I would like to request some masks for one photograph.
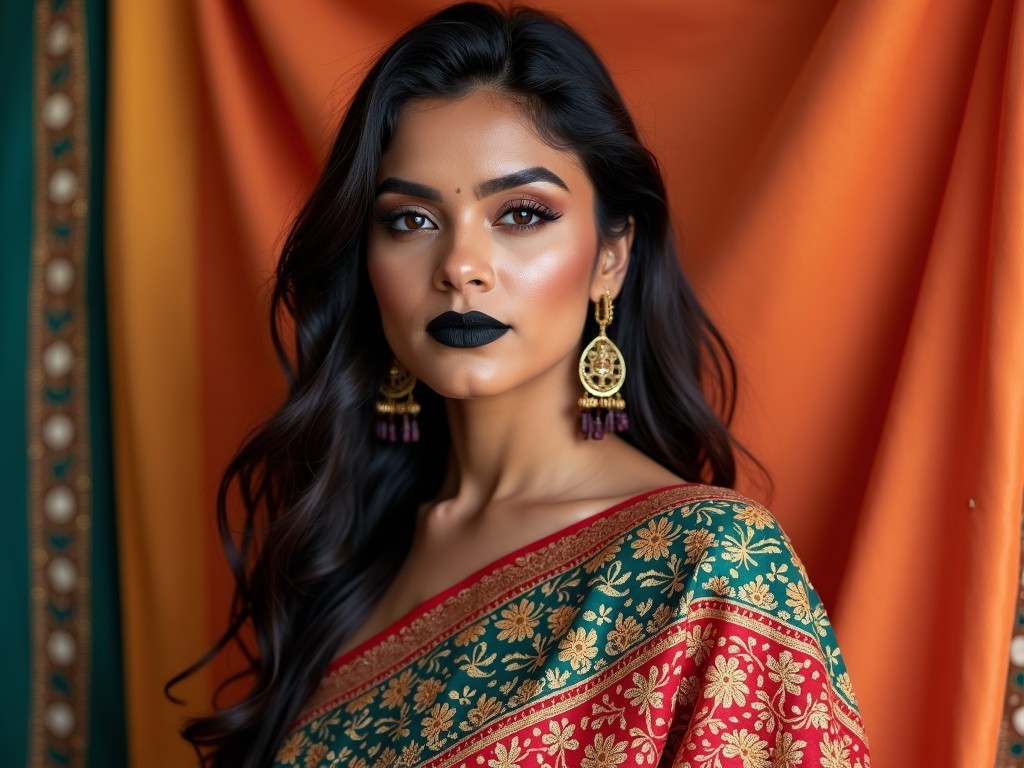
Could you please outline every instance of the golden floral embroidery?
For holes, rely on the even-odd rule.
[[[619,542],[614,542],[605,548],[584,565],[584,571],[589,574],[593,573],[605,565],[613,561],[620,550],[621,546]]]
[[[278,763],[282,763],[286,765],[294,765],[305,747],[307,740],[306,736],[302,731],[291,734],[279,750],[275,758]]]
[[[803,668],[801,664],[794,661],[792,653],[782,650],[777,659],[769,656],[767,660],[767,666],[770,671],[769,678],[774,681],[781,683],[785,691],[790,694],[798,695],[800,691],[799,687],[805,680],[804,676],[800,673]]]
[[[457,647],[463,647],[475,642],[483,635],[489,622],[489,618],[472,625],[457,635],[454,642]]]
[[[600,734],[596,734],[593,745],[588,745],[584,751],[585,756],[581,763],[582,768],[612,768],[621,764],[628,758],[625,753],[626,741],[617,742],[613,736],[604,737]]]
[[[714,698],[716,705],[732,706],[734,702],[739,705],[745,704],[746,698],[750,691],[745,682],[747,675],[739,666],[737,658],[725,658],[719,656],[715,658],[714,666],[708,669],[705,676],[706,683],[704,696]]]
[[[382,704],[386,707],[399,707],[408,697],[412,689],[412,683],[414,679],[414,673],[410,670],[405,670],[399,675],[389,680],[386,688],[382,694]]]
[[[735,510],[735,517],[748,525],[758,530],[769,528],[774,526],[774,520],[768,512],[759,506],[745,505]]]
[[[796,739],[790,734],[780,730],[776,732],[775,743],[775,750],[773,756],[772,768],[798,768],[801,764],[803,756],[802,749],[807,746],[806,742]]]
[[[770,764],[767,749],[768,744],[754,733],[750,733],[745,729],[724,734],[721,740],[726,744],[721,753],[727,757],[739,757],[742,761],[743,768],[773,768]]]
[[[568,661],[575,672],[587,672],[591,666],[591,661],[597,654],[596,644],[597,640],[597,633],[593,630],[580,629],[571,631],[560,641],[558,657],[560,661]]]
[[[489,768],[522,768],[518,761],[523,751],[519,744],[519,737],[514,737],[508,747],[502,744],[495,745],[495,758],[487,762]]]
[[[748,501],[719,490],[683,488],[614,512],[564,538],[518,555],[398,629],[327,677],[304,722],[278,748],[277,768],[399,768],[429,763],[440,768],[555,768],[674,764],[703,768],[798,768],[823,743],[823,768],[870,768],[843,664],[822,609],[770,514]],[[323,705],[330,690],[351,692]]]
[[[711,653],[716,635],[715,625],[709,624],[703,627],[695,625],[692,630],[685,631],[683,636],[686,644],[686,657],[691,658],[698,667],[702,666]]]
[[[643,627],[632,617],[625,617],[620,613],[616,618],[614,628],[609,633],[604,652],[611,656],[622,654],[640,639],[643,635]]]
[[[438,680],[433,678],[428,678],[420,683],[417,688],[414,698],[416,712],[422,712],[432,705],[438,694],[444,689],[444,685]]]
[[[460,724],[460,727],[466,726],[462,730],[473,730],[488,721],[500,714],[504,708],[502,702],[496,697],[492,697],[485,694],[481,694],[476,703],[475,707],[469,710],[467,717],[467,723]]]
[[[652,708],[659,709],[663,706],[664,694],[657,688],[665,682],[659,679],[659,671],[657,667],[651,667],[648,678],[639,673],[634,673],[632,677],[634,687],[625,690],[625,694],[631,705],[642,714],[647,714]]]
[[[716,539],[714,533],[704,528],[699,528],[694,530],[688,531],[684,539],[684,545],[686,556],[686,563],[697,563],[704,555],[704,554],[716,544]]]
[[[579,612],[579,608],[568,606],[561,606],[550,613],[547,618],[548,625],[550,632],[554,637],[559,638],[565,634],[572,626]]]
[[[565,752],[571,752],[579,749],[579,741],[573,735],[576,729],[576,725],[569,722],[567,718],[563,718],[559,723],[554,720],[548,721],[549,732],[543,735],[541,741],[547,748],[547,754],[556,757],[556,763],[566,764]]]
[[[635,551],[635,555],[646,561],[668,557],[670,546],[678,536],[681,529],[679,525],[672,525],[667,518],[660,518],[650,521],[645,528],[641,528],[636,534],[637,538],[632,542],[631,546]]]
[[[719,575],[711,578],[701,585],[703,589],[707,590],[713,594],[724,597],[732,597],[736,595],[736,590],[730,585],[728,577]]]
[[[773,610],[779,605],[772,594],[770,586],[764,580],[760,573],[754,580],[740,587],[739,592],[739,598],[768,611]]]
[[[826,731],[819,746],[821,754],[820,763],[823,768],[851,768],[850,753],[849,746],[850,742],[849,737],[843,736],[835,739]]]
[[[322,760],[326,757],[329,751],[327,745],[321,742],[310,746],[304,758],[304,765],[308,768],[319,765]]]
[[[454,717],[457,711],[446,703],[434,705],[427,716],[422,721],[421,735],[426,737],[428,745],[444,743],[441,733],[452,728]]]
[[[542,612],[532,601],[523,600],[517,605],[513,605],[501,611],[501,619],[495,622],[495,626],[501,630],[497,636],[497,640],[508,640],[517,641],[534,636],[534,630],[539,623]]]

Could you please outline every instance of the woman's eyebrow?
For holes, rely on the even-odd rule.
[[[511,173],[483,182],[473,190],[478,200],[501,191],[536,182],[545,182],[554,184],[570,192],[565,182],[551,170],[541,166],[536,166]],[[388,177],[379,184],[376,190],[376,196],[388,193],[404,194],[436,202],[443,202],[443,196],[438,189],[420,183],[394,177]]]
[[[417,197],[435,202],[443,202],[441,192],[434,188],[415,182],[393,177],[389,177],[381,182],[376,189],[375,197],[388,193],[397,193]]]
[[[537,182],[546,182],[554,184],[570,192],[565,182],[551,170],[541,166],[537,166],[515,172],[483,182],[475,187],[474,192],[478,200],[501,191],[527,184]]]

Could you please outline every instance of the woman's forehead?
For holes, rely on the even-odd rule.
[[[377,180],[400,171],[440,176],[456,171],[476,171],[481,179],[510,172],[514,168],[555,165],[567,173],[583,171],[577,154],[554,147],[542,137],[522,101],[489,89],[480,88],[456,99],[435,97],[418,99],[407,104],[402,110],[393,136],[382,158]]]

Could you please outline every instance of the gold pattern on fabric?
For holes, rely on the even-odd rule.
[[[558,539],[537,550],[525,552],[513,561],[485,574],[478,580],[429,610],[378,643],[356,655],[324,679],[302,718],[302,723],[316,717],[321,707],[349,691],[371,684],[430,642],[456,633],[477,615],[486,612],[489,605],[510,591],[527,588],[548,572],[580,562],[601,549],[606,543],[634,527],[637,522],[655,515],[673,505],[709,498],[730,498],[732,492],[695,485],[664,490],[592,523],[576,536]],[[736,494],[733,498],[738,501],[750,501]]]
[[[442,596],[399,624],[378,643],[344,657],[277,752],[276,766],[527,766],[614,766],[625,762],[710,768],[829,765],[868,768],[871,762],[851,686],[826,615],[786,537],[766,510],[732,492],[697,485],[664,490],[610,511],[510,556],[470,578],[472,586]],[[379,647],[388,647],[386,666],[369,668]],[[438,630],[433,613],[455,607]]]
[[[27,394],[28,476],[31,555],[32,664],[28,766],[85,766],[87,752],[90,639],[90,587],[91,461],[89,439],[87,368],[86,264],[89,169],[87,118],[87,82],[84,9],[81,0],[39,0],[35,5],[34,139],[35,175],[32,268],[29,299]]]

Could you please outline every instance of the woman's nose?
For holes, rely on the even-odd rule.
[[[439,290],[448,291],[489,291],[494,285],[493,252],[494,244],[488,233],[482,228],[478,231],[461,231],[452,233],[445,244],[434,275],[434,284]]]

